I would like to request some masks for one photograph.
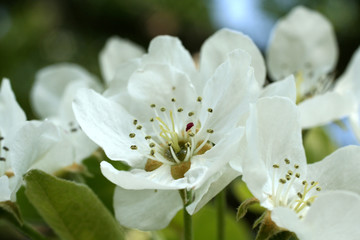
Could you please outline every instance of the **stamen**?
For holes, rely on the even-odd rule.
[[[213,134],[212,133],[215,131],[212,129],[207,129],[207,133]]]
[[[169,145],[170,151],[171,152],[173,159],[177,162],[175,163],[180,163],[180,161],[177,157],[173,149],[172,144],[170,147]]]
[[[194,115],[194,112],[189,112],[188,115],[189,117]]]
[[[291,170],[288,170],[288,174],[291,176],[293,173]]]
[[[151,136],[147,135],[146,137],[145,135],[145,140],[147,140],[151,139]]]
[[[166,110],[166,108],[165,107],[161,107],[160,110],[161,112],[165,112]]]
[[[213,109],[212,108],[208,108],[208,112],[211,113],[213,112]]]
[[[137,146],[136,145],[132,145],[130,146],[131,150],[137,150]]]
[[[176,102],[176,99],[174,98],[171,99],[172,102]]]
[[[2,157],[0,157],[0,161],[6,161],[6,158]]]
[[[71,132],[75,132],[79,129],[75,128],[71,128],[70,132],[71,130]]]
[[[317,191],[321,191],[321,187],[317,187],[316,190]]]
[[[138,121],[139,120],[134,119],[133,122],[134,125],[137,125]]]
[[[278,164],[274,164],[273,167],[274,168],[279,168],[279,165]]]
[[[154,156],[155,152],[153,149],[151,149],[150,154],[152,156]]]
[[[182,112],[183,111],[183,107],[182,109],[181,107],[177,109],[178,112]]]
[[[155,104],[151,104],[150,106],[151,108],[155,108],[157,106]]]
[[[290,160],[286,158],[285,160],[284,160],[286,164],[290,164]]]
[[[3,148],[5,151],[9,151],[9,148],[5,146],[3,146]]]
[[[136,136],[135,133],[130,133],[129,136],[130,138],[134,138]]]
[[[298,163],[297,165],[296,163],[294,166],[295,169],[298,169],[299,167]]]
[[[201,102],[202,101],[202,97],[200,95],[197,99],[198,102]]]
[[[154,118],[150,118],[150,122],[154,122]]]
[[[136,129],[141,130],[142,129],[142,125],[138,125],[136,128]]]
[[[151,148],[155,147],[155,143],[151,142],[149,145],[150,149]]]
[[[300,173],[296,173],[295,176],[296,178],[300,178]]]

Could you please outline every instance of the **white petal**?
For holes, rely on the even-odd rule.
[[[315,96],[300,103],[299,108],[301,115],[301,124],[302,128],[309,128],[325,124],[330,122],[341,118],[348,115],[352,112],[356,111],[356,105],[355,100],[353,96],[349,94],[343,95],[339,93],[332,91],[324,94]]]
[[[341,75],[337,81],[335,88],[335,92],[336,91],[344,94],[350,91],[355,93],[357,97],[357,99],[360,99],[360,80],[359,82],[360,74],[360,46],[353,55],[347,67],[345,72]]]
[[[198,96],[197,96],[193,85],[187,75],[172,66],[165,64],[147,64],[142,69],[138,69],[131,77],[129,81],[128,88],[129,94],[133,97],[149,104],[149,105],[153,103],[161,107],[173,108],[174,104],[170,99],[175,98],[177,106],[186,109],[190,106],[197,104],[196,100]]]
[[[31,92],[31,98],[34,109],[38,115],[42,118],[47,118],[57,116],[59,109],[61,105],[64,100],[63,98],[69,84],[73,82],[79,82],[83,85],[94,88],[99,88],[96,77],[87,72],[86,70],[79,66],[75,64],[62,63],[49,66],[42,69],[37,72],[35,82],[33,88]],[[71,110],[71,105],[66,106]]]
[[[339,149],[321,161],[308,165],[308,176],[309,180],[319,182],[319,186],[324,190],[346,190],[354,192],[360,194],[360,187],[358,183],[360,182],[360,163],[359,165],[360,147],[358,146],[348,146]]]
[[[353,112],[355,113],[351,113],[349,117],[349,121],[352,129],[355,135],[359,142],[360,142],[360,114],[357,112]]]
[[[332,27],[330,23],[327,19],[317,12],[306,8],[302,6],[297,6],[290,13],[278,22],[273,30],[269,45],[267,52],[267,58],[270,76],[275,80],[279,80],[289,75],[297,72],[316,71],[329,72],[334,68],[337,61],[338,51],[335,35]]]
[[[195,199],[190,205],[186,207],[187,211],[192,215],[198,211],[221,191],[233,180],[241,174],[239,172],[234,170],[228,166],[226,166],[225,169],[221,169],[218,174],[213,174],[213,176],[199,188],[195,190],[194,195]]]
[[[24,112],[16,101],[15,96],[11,88],[9,80],[4,78],[1,83],[0,96],[0,117],[0,131],[0,135],[6,139],[3,140],[9,140],[7,138],[12,137],[20,126],[26,121],[26,117]]]
[[[238,49],[229,54],[227,60],[217,68],[212,78],[206,81],[202,96],[203,98],[203,106],[204,114],[202,115],[200,120],[204,127],[213,129],[230,128],[234,127],[239,121],[241,116],[248,111],[249,103],[255,99],[258,95],[259,89],[258,85],[253,78],[253,68],[249,66],[251,60],[250,55],[243,51]],[[209,116],[207,109],[209,107],[213,109],[213,113]],[[204,124],[206,121],[206,127]]]
[[[269,191],[268,187],[272,184],[272,173],[274,164],[279,164],[281,169],[286,158],[290,160],[292,164],[299,164],[299,172],[302,176],[306,171],[306,162],[304,150],[302,146],[301,128],[300,127],[298,113],[296,105],[287,98],[276,97],[260,99],[252,109],[246,127],[246,134],[248,146],[247,156],[243,161],[243,178],[252,193],[256,197],[262,202],[265,198],[263,192]]]
[[[19,130],[14,138],[13,144],[11,145],[12,149],[10,152],[11,165],[16,176],[22,177],[27,171],[33,168],[40,169],[49,173],[52,173],[73,163],[74,155],[70,144],[64,137],[64,135],[61,129],[48,121],[42,122],[30,121]]]
[[[113,79],[119,68],[121,64],[132,59],[142,56],[144,52],[143,48],[136,44],[128,40],[120,38],[116,36],[112,36],[114,37],[109,38],[99,56],[100,66],[103,78],[108,85]]]
[[[218,66],[225,61],[229,53],[236,49],[241,49],[246,52],[251,56],[251,65],[254,69],[256,79],[260,86],[264,85],[266,71],[264,61],[260,51],[249,37],[239,32],[234,31],[227,29],[223,29],[216,32],[216,33],[206,40],[201,49],[200,58],[200,70],[205,80],[212,76]]]
[[[265,97],[280,96],[289,98],[291,101],[295,103],[296,99],[296,90],[295,79],[293,75],[291,75],[282,80],[272,83],[266,86],[260,96],[261,97]]]
[[[0,179],[0,202],[7,201],[9,201],[11,198],[11,190],[9,188],[9,180],[7,176],[1,176]]]
[[[136,169],[129,171],[120,171],[114,168],[110,163],[103,161],[101,164],[101,169],[102,173],[108,180],[121,187],[127,189],[132,190],[155,189],[169,190],[172,189],[183,189],[187,188],[189,184],[187,183],[186,178],[182,178],[174,180],[170,172],[170,166],[165,164],[153,171],[149,172],[140,169]]]
[[[73,107],[76,118],[84,132],[97,144],[102,147],[109,158],[113,160],[122,160],[133,166],[144,166],[145,159],[143,159],[142,154],[137,151],[131,150],[129,146],[141,143],[147,146],[147,142],[142,138],[141,132],[138,131],[133,123],[135,118],[128,113],[122,106],[110,100],[91,90],[85,89],[79,90],[76,98],[73,103]],[[130,138],[129,134],[135,132],[140,134],[140,136],[135,138]]]
[[[296,233],[297,237],[301,239],[317,240],[320,239],[335,240],[342,239],[357,240],[360,234],[359,221],[358,217],[360,214],[360,196],[351,192],[341,191],[335,191],[333,192],[329,192],[319,195],[318,197],[309,209],[307,215],[301,220],[295,218],[294,214],[289,213],[290,209],[280,208],[274,209],[272,213],[272,219],[280,226]]]
[[[114,207],[116,219],[120,222],[121,225],[131,228],[135,228],[146,231],[151,230],[156,230],[165,228],[176,214],[182,207],[182,201],[178,191],[174,190],[126,190],[119,187],[115,188],[114,201]]]
[[[154,63],[167,64],[185,73],[190,76],[192,76],[196,74],[195,64],[190,54],[184,47],[179,39],[175,37],[167,36],[158,36],[151,41],[149,46],[148,53],[143,59],[143,63]]]

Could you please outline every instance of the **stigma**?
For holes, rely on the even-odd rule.
[[[152,115],[147,118],[151,121],[143,126],[137,118],[133,120],[133,132],[129,132],[129,137],[136,143],[129,146],[132,150],[137,151],[145,156],[146,162],[144,170],[150,172],[156,170],[164,164],[171,166],[171,174],[174,179],[183,178],[186,172],[190,169],[192,160],[194,156],[203,154],[212,148],[215,144],[211,141],[211,137],[214,133],[214,129],[202,129],[202,124],[198,115],[198,110],[202,108],[202,96],[194,100],[195,109],[187,109],[182,106],[178,106],[175,98],[170,99],[171,104],[169,109],[163,106],[158,106],[153,103],[149,105],[152,110]],[[209,118],[213,114],[213,109],[207,107],[206,110]],[[144,146],[143,141],[137,141],[136,138],[143,138],[149,143]],[[142,127],[150,125],[150,131]]]

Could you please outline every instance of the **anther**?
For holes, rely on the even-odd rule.
[[[4,137],[0,137],[0,141],[4,139]]]
[[[150,154],[152,156],[154,156],[155,152],[153,149],[151,149]]]
[[[187,141],[184,145],[186,146],[184,147],[188,147],[187,148],[191,146],[192,145],[188,142]]]
[[[150,149],[151,148],[155,147],[155,142],[154,144],[153,142],[149,144]]]
[[[161,107],[160,110],[161,112],[165,112],[166,110],[166,108],[165,107]]]
[[[155,104],[151,104],[150,106],[151,108],[155,108],[157,106]]]
[[[283,184],[287,183],[286,182],[286,180],[282,178],[278,180],[280,181],[279,182]]]
[[[288,174],[291,176],[293,173],[291,170],[288,170]]]
[[[321,191],[321,187],[317,187],[316,190],[317,191]]]
[[[3,146],[3,148],[5,151],[9,151],[9,148],[5,146]]]
[[[154,118],[150,118],[150,122],[154,122]]]
[[[211,113],[213,112],[213,109],[212,108],[208,108],[208,112]]]
[[[300,178],[300,173],[296,173],[295,176],[296,178]]]
[[[136,129],[141,130],[142,129],[142,125],[138,125],[136,128]]]
[[[286,158],[285,160],[284,160],[286,164],[290,164],[290,160]]]
[[[295,169],[298,169],[299,167],[298,163],[297,165],[296,163],[294,166]]]
[[[2,157],[0,157],[0,161],[6,161],[6,158]]]
[[[200,95],[197,99],[198,102],[201,102],[202,101],[202,97]]]
[[[286,176],[286,180],[288,180],[288,182],[291,178],[291,175],[287,174]]]
[[[129,136],[130,138],[134,138],[136,136],[135,133],[130,133]]]
[[[305,180],[301,183],[304,185],[308,184],[307,183],[307,181]]]
[[[183,108],[177,108],[179,109],[176,111],[181,112],[183,111]]]
[[[194,112],[190,112],[189,111],[188,116],[193,116],[194,114]]]
[[[138,122],[135,118],[133,121],[134,126],[135,124],[136,126]]]
[[[207,129],[207,133],[213,134],[212,133],[215,131],[212,129]]]
[[[310,207],[311,206],[311,202],[307,201],[306,204],[306,205]]]
[[[193,132],[189,131],[188,134],[190,137],[194,137],[195,135]]]
[[[176,99],[174,98],[171,99],[172,102],[176,102]]]
[[[147,140],[151,139],[151,136],[147,135],[146,137],[145,135],[145,140]]]
[[[71,132],[75,132],[79,129],[75,128],[71,128],[70,132],[71,130]]]
[[[313,181],[312,180],[311,185],[314,185],[315,183],[315,181]]]
[[[298,192],[297,195],[300,199],[301,198],[303,197],[302,193]]]
[[[137,146],[136,145],[132,145],[129,147],[133,150],[137,150]]]
[[[273,167],[274,168],[279,168],[279,165],[278,164],[274,164]]]

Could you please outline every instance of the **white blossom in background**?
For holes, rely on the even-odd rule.
[[[358,218],[360,211],[360,187],[358,183],[360,179],[360,167],[359,163],[360,147],[352,146],[341,148],[320,162],[307,165],[302,142],[299,113],[294,103],[285,98],[275,97],[260,99],[256,104],[252,106],[246,126],[247,155],[240,161],[231,161],[230,164],[236,169],[240,168],[243,174],[242,178],[254,196],[259,200],[261,205],[271,211],[271,218],[278,226],[295,233],[301,239],[357,239],[360,233],[359,226],[360,222]]]
[[[339,77],[337,89],[345,94],[349,92],[353,93],[356,99],[356,107],[349,117],[351,126],[354,133],[359,142],[360,140],[360,46],[353,55],[348,66],[343,74]]]
[[[61,162],[62,167],[66,167],[75,163],[79,163],[85,158],[92,154],[98,146],[92,142],[82,131],[74,116],[72,108],[72,102],[75,95],[78,90],[84,88],[94,89],[101,92],[102,88],[97,78],[78,65],[74,64],[63,63],[46,67],[38,71],[36,75],[35,82],[31,92],[31,98],[34,110],[38,114],[40,118],[45,119],[52,122],[58,126],[63,130],[65,136],[63,145],[68,145],[69,149],[74,153],[68,158],[64,158]],[[53,168],[58,169],[60,164]]]
[[[296,79],[297,93],[297,100],[301,113],[301,124],[303,128],[308,128],[328,123],[348,115],[355,110],[355,103],[354,98],[350,91],[344,91],[337,85],[340,85],[340,80],[335,83],[333,76],[338,57],[338,49],[335,34],[330,22],[318,12],[308,9],[302,6],[297,6],[291,12],[277,23],[273,30],[267,51],[267,63],[270,76],[275,81],[280,80],[289,75],[294,74]]]
[[[196,69],[194,62],[188,52],[177,38],[166,36],[160,36],[151,41],[148,52],[140,58],[126,62],[119,66],[109,88],[101,95],[91,90],[80,90],[74,102],[73,106],[76,117],[85,133],[102,148],[110,159],[124,161],[131,167],[131,171],[119,171],[106,161],[101,163],[102,174],[118,186],[115,191],[114,202],[115,215],[121,224],[128,227],[147,230],[164,228],[183,205],[179,190],[185,189],[193,192],[194,199],[187,209],[190,214],[195,213],[239,174],[229,167],[228,162],[232,159],[240,156],[238,145],[243,133],[242,126],[238,127],[238,122],[244,122],[248,114],[249,103],[255,101],[260,94],[259,90],[265,79],[265,69],[260,52],[248,37],[242,34],[224,29],[216,33],[205,42],[201,50],[200,69]]]

